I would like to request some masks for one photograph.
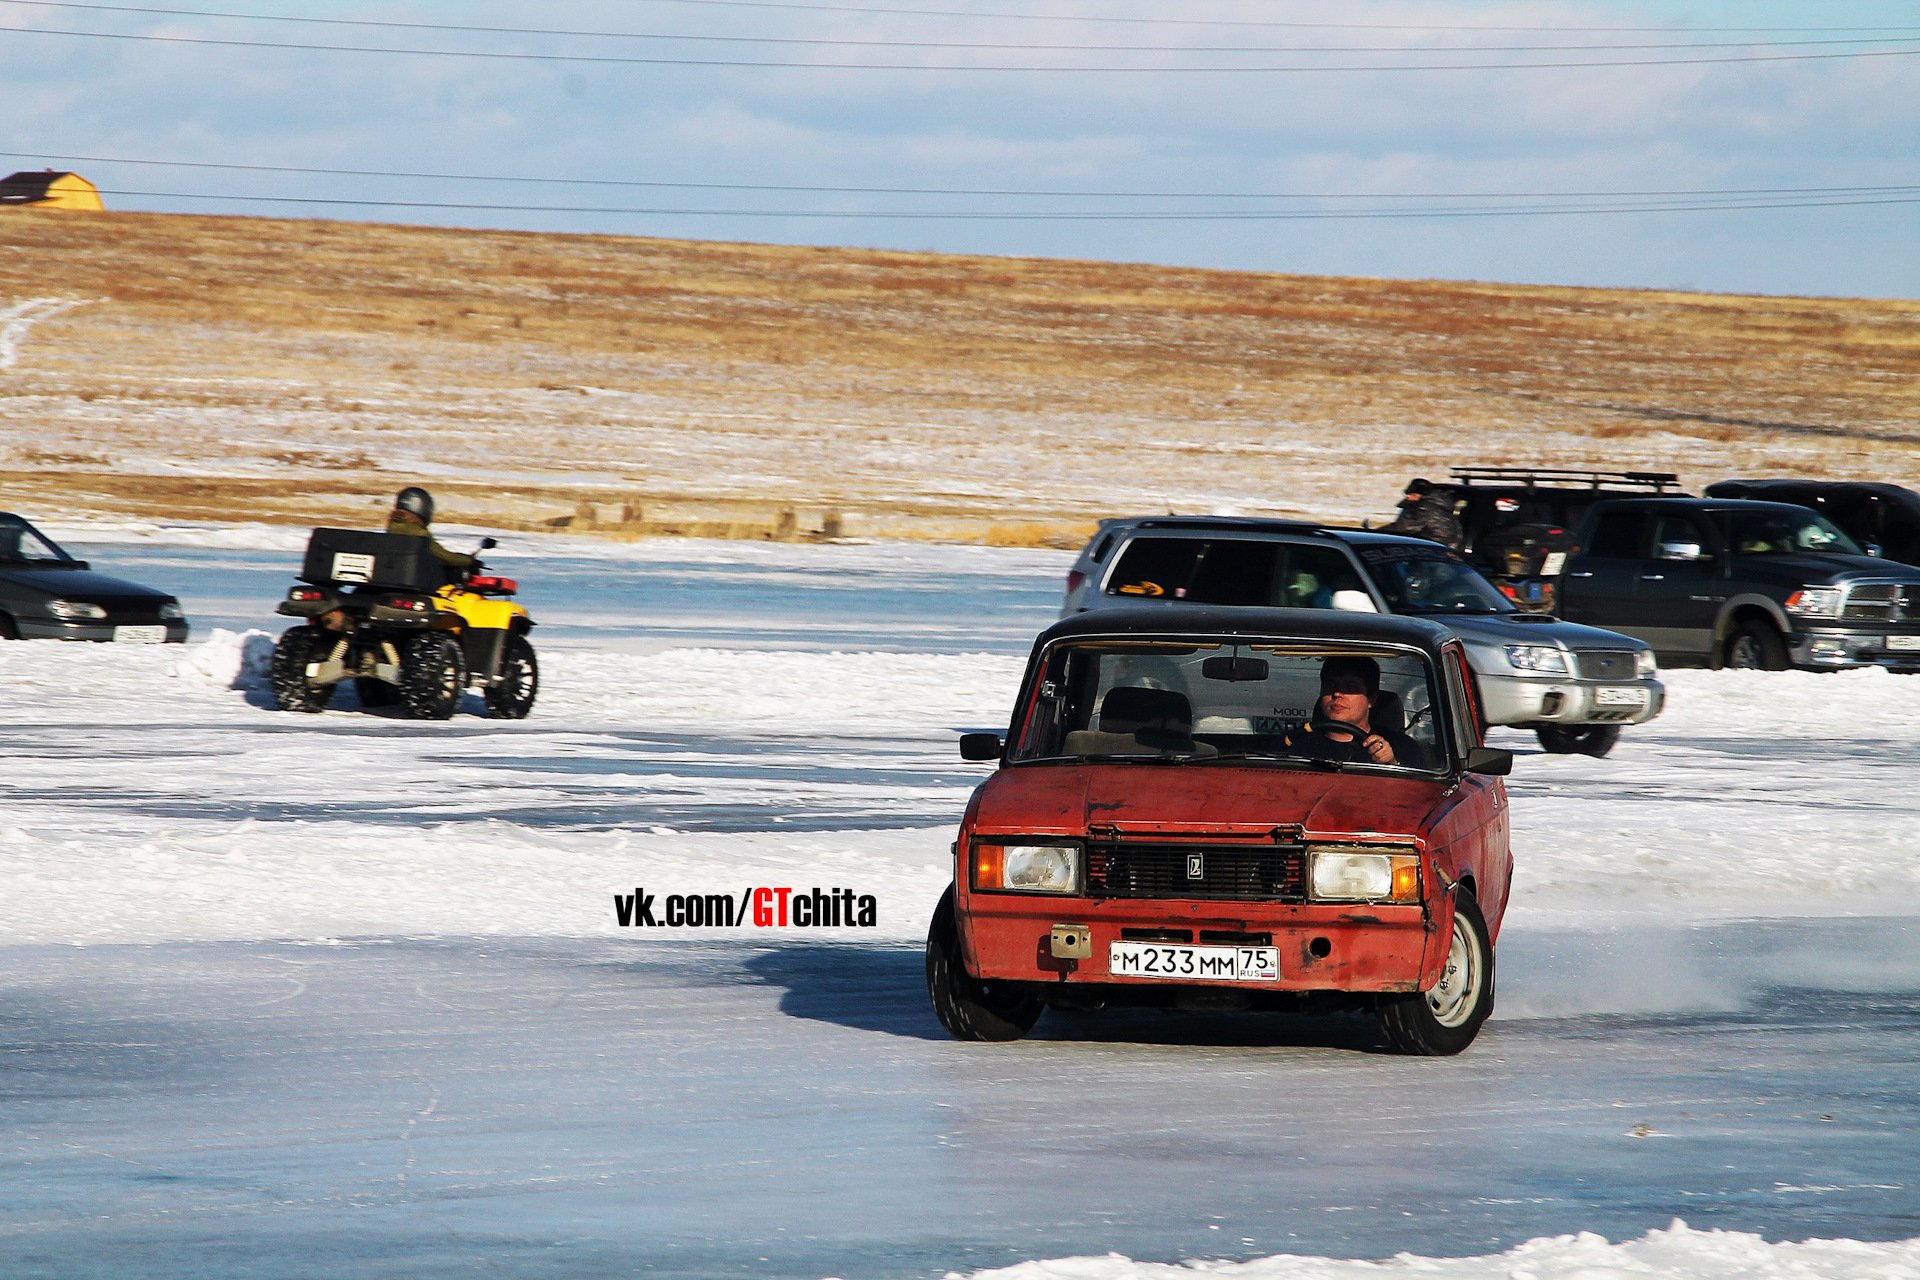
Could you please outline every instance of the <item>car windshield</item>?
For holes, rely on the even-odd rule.
[[[1437,771],[1445,756],[1436,724],[1440,713],[1429,663],[1418,651],[1301,641],[1138,641],[1109,639],[1060,642],[1046,650],[1009,757],[1015,761],[1075,758],[1190,765],[1258,759],[1315,763],[1322,766]],[[1365,740],[1331,725],[1334,721],[1367,730]]]
[[[14,515],[0,515],[0,562],[23,563],[64,563],[72,559],[65,551],[42,535],[26,520]]]
[[[1845,533],[1824,518],[1810,511],[1771,509],[1767,510],[1721,510],[1713,513],[1730,548],[1738,555],[1757,555],[1806,553],[1864,555],[1864,551]]]
[[[1515,612],[1515,605],[1458,555],[1438,544],[1432,546],[1388,545],[1361,547],[1359,553],[1393,612],[1407,614],[1503,614]]]

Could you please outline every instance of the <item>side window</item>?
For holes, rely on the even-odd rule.
[[[1445,664],[1451,711],[1452,731],[1457,751],[1462,758],[1475,747],[1482,745],[1478,725],[1480,714],[1471,692],[1471,681],[1465,670],[1463,651],[1456,646],[1445,650]]]
[[[1645,512],[1615,512],[1603,514],[1598,518],[1593,535],[1586,549],[1586,555],[1602,558],[1637,559],[1644,558],[1646,551],[1644,535],[1647,522]]]
[[[1333,593],[1344,590],[1367,590],[1347,554],[1334,547],[1290,544],[1285,547],[1273,593],[1273,603],[1281,607],[1323,609],[1333,608]]]
[[[1193,577],[1196,565],[1207,544],[1202,539],[1184,538],[1145,537],[1134,540],[1126,546],[1112,572],[1107,589],[1109,594],[1150,598],[1183,598]]]
[[[1267,605],[1269,601],[1279,547],[1273,542],[1243,539],[1223,539],[1206,543],[1185,598],[1198,603],[1225,605]]]
[[[1664,515],[1655,517],[1652,550],[1653,558],[1687,560],[1700,558],[1710,545],[1705,532],[1691,515]]]

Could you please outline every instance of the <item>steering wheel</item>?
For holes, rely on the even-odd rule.
[[[1374,736],[1376,731],[1362,728],[1355,724],[1322,715],[1315,715],[1308,722],[1308,728],[1317,733],[1324,733],[1330,730],[1350,734],[1355,743],[1363,743],[1367,737]]]

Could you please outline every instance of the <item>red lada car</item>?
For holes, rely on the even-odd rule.
[[[1218,1009],[1374,1009],[1392,1046],[1410,1054],[1455,1054],[1472,1042],[1494,1003],[1494,947],[1512,876],[1504,775],[1512,754],[1482,746],[1462,645],[1448,630],[1424,619],[1318,611],[1242,609],[1087,613],[1056,624],[1037,639],[1007,736],[966,734],[961,754],[1001,764],[970,800],[956,842],[956,880],[935,911],[926,951],[930,997],[945,1027],[962,1040],[1010,1040],[1027,1032],[1046,1006],[1089,1009],[1122,1004]]]

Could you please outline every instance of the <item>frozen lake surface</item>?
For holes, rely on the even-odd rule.
[[[925,1276],[1110,1251],[1143,1260],[1436,1256],[1462,1276],[1570,1274],[1604,1265],[1651,1273],[1916,1274],[1920,1252],[1893,1243],[1802,1254],[1744,1238],[1659,1233],[1673,1219],[1783,1241],[1920,1237],[1920,838],[1912,823],[1920,683],[1888,676],[1670,672],[1671,710],[1604,760],[1525,754],[1511,779],[1518,878],[1500,953],[1500,1011],[1463,1058],[1420,1062],[1382,1054],[1367,1020],[1145,1013],[1050,1015],[1019,1045],[975,1047],[946,1040],[926,1003],[916,943],[947,873],[952,824],[982,769],[954,758],[954,731],[1002,724],[1026,645],[1055,609],[1066,556],[969,548],[799,547],[525,538],[494,563],[525,581],[548,685],[528,722],[417,724],[352,707],[300,718],[265,710],[257,663],[300,540],[290,530],[60,529],[104,567],[181,592],[198,642],[183,649],[10,644],[0,658],[0,1273],[10,1276],[753,1275]],[[639,884],[668,893],[843,885],[879,900],[877,928],[649,934],[616,926],[610,898]],[[1047,1269],[1102,1280],[1148,1272],[1113,1258]],[[1246,1275],[1334,1275],[1280,1259]],[[1587,1230],[1631,1245],[1539,1240]]]

